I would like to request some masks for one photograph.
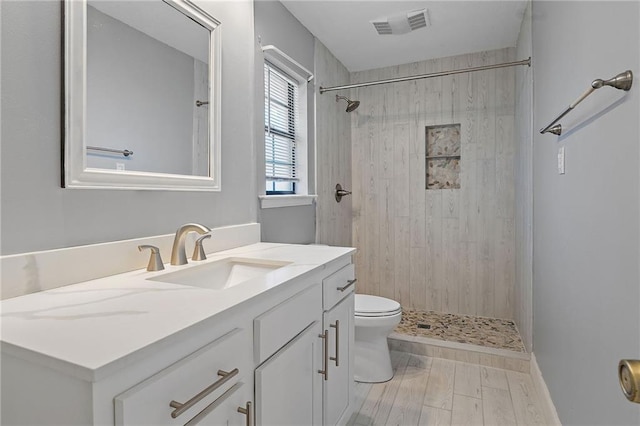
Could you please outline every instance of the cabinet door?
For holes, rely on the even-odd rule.
[[[319,372],[322,368],[323,340],[320,336],[322,333],[320,321],[315,321],[290,342],[282,348],[255,370],[255,412],[257,425],[320,425],[322,421],[322,382],[323,376]]]
[[[323,382],[324,411],[323,413],[324,425],[334,425],[339,424],[351,407],[354,387],[353,376],[353,355],[352,351],[354,335],[354,294],[352,293],[330,310],[324,313],[324,328],[329,330],[329,355],[330,355],[328,380]]]

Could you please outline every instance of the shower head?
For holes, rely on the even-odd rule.
[[[347,101],[347,105],[346,112],[351,112],[358,108],[361,102],[357,101],[353,101],[343,96],[336,95],[336,102],[337,102],[341,99],[342,99]]]

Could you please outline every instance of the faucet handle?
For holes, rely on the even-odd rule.
[[[164,267],[160,252],[158,247],[150,245],[138,245],[139,252],[145,249],[150,249],[151,254],[147,268],[147,271],[159,271],[164,269]]]
[[[203,240],[211,237],[211,234],[207,234],[198,238],[195,243],[194,251],[192,256],[192,260],[197,261],[206,260],[206,254],[203,247]]]

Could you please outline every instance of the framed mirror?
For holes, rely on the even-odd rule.
[[[63,188],[78,188],[219,191],[221,187],[220,176],[220,23],[199,7],[187,0],[149,0],[145,1],[93,0],[65,0],[65,127],[63,169]]]

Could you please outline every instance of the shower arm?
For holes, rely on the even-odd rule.
[[[606,81],[601,79],[593,80],[590,87],[577,99],[571,104],[548,125],[540,130],[541,134],[550,133],[560,136],[562,133],[562,126],[556,123],[565,116],[587,97],[597,89],[606,86],[613,87],[620,90],[629,91],[632,85],[633,77],[632,71],[628,70]]]

